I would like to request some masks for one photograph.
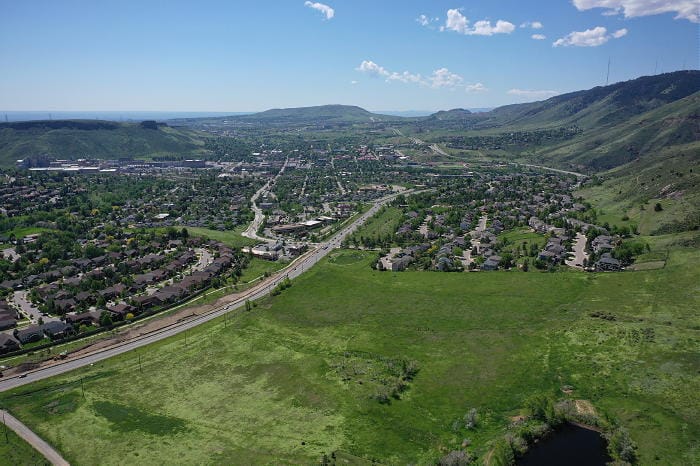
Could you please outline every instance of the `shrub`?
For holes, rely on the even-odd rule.
[[[628,431],[622,427],[618,427],[605,435],[608,442],[608,450],[610,454],[614,459],[632,464],[637,463],[637,445],[631,438]]]
[[[465,428],[470,430],[475,428],[477,426],[478,418],[478,414],[476,409],[472,407],[464,416],[464,420]]]
[[[438,463],[441,466],[465,466],[470,464],[473,459],[468,452],[461,450],[455,450],[450,452],[439,460]]]

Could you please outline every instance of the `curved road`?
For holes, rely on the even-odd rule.
[[[265,242],[271,240],[268,238],[262,237],[257,234],[258,229],[262,224],[264,220],[264,215],[261,209],[257,205],[257,200],[263,193],[269,189],[272,183],[273,183],[283,174],[288,163],[288,159],[286,159],[283,165],[278,173],[255,193],[251,198],[252,208],[255,215],[254,219],[248,227],[241,235],[256,240]]]
[[[256,300],[270,293],[285,278],[296,278],[313,266],[329,253],[333,249],[339,247],[344,239],[378,211],[384,205],[392,200],[400,194],[410,194],[411,190],[389,195],[376,201],[374,205],[350,224],[342,229],[334,236],[298,258],[286,267],[242,294],[236,301],[227,304],[209,313],[145,334],[116,346],[109,347],[81,357],[66,360],[59,363],[0,380],[0,392],[6,391],[27,384],[71,371],[147,345],[178,334],[221,316],[233,310],[243,307],[247,300]]]

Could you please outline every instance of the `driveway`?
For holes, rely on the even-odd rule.
[[[586,236],[579,232],[577,233],[575,241],[572,248],[574,255],[572,259],[568,259],[565,261],[566,265],[574,268],[583,269],[583,262],[589,257],[585,251],[587,240]]]
[[[39,310],[28,298],[28,291],[23,290],[21,291],[15,291],[11,300],[21,312],[23,314],[29,318],[33,323],[37,323],[40,317],[45,322],[61,320],[55,317],[43,316]]]

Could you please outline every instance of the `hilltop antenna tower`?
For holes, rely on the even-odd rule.
[[[610,68],[611,61],[610,58],[609,58],[607,66],[606,83],[605,85],[607,86],[609,82]]]
[[[654,74],[655,75],[657,74],[658,64],[658,58],[655,63]]]

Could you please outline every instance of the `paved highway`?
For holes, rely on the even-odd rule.
[[[104,360],[178,334],[244,306],[246,301],[259,299],[270,293],[279,283],[287,277],[291,279],[298,277],[318,262],[333,249],[339,247],[344,239],[378,211],[384,205],[400,194],[408,194],[412,191],[405,191],[401,193],[395,193],[380,199],[368,210],[325,242],[320,243],[317,247],[304,254],[285,268],[243,293],[240,298],[209,313],[195,317],[138,337],[118,345],[103,349],[78,358],[69,359],[53,365],[41,368],[16,376],[0,379],[0,392],[54,376]]]

